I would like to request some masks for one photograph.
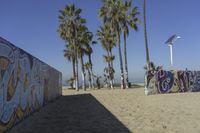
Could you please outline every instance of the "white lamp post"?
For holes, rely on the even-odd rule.
[[[170,47],[170,65],[173,66],[173,57],[172,44],[167,45]]]
[[[170,64],[172,68],[173,66],[173,48],[172,48],[174,43],[176,40],[182,38],[180,36],[174,35],[172,36],[167,40],[165,44],[169,44],[168,45],[170,48]]]

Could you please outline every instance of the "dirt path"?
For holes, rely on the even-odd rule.
[[[137,89],[121,90],[99,90],[83,92],[83,91],[76,92],[67,90],[63,91],[64,96],[34,114],[10,130],[9,133],[72,133],[131,133],[129,132],[138,133],[200,133],[200,93],[189,93],[145,96],[143,89]]]

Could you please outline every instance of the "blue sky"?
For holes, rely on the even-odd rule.
[[[59,37],[57,31],[59,10],[65,8],[63,7],[67,4],[75,3],[77,7],[82,8],[82,16],[87,19],[87,26],[94,34],[101,23],[101,21],[98,17],[98,10],[102,4],[100,0],[1,0],[0,5],[0,36],[15,44],[17,46],[23,49],[62,72],[64,79],[70,78],[72,69],[70,63],[64,59],[62,50],[64,49],[64,42]],[[183,37],[175,43],[173,50],[174,52],[174,65],[176,69],[183,69],[187,68],[193,70],[200,70],[200,64],[199,60],[200,56],[200,19],[199,14],[200,10],[199,6],[200,2],[199,0],[147,0],[147,23],[149,43],[150,55],[151,60],[157,65],[163,65],[165,69],[169,69],[170,62],[169,61],[169,48],[164,43],[168,38],[170,36],[175,33]],[[143,67],[145,63],[145,55],[143,31],[143,21],[139,26],[139,32],[131,31],[127,41],[128,53],[128,63],[130,80],[133,82],[143,81],[144,73]],[[95,73],[99,75],[103,74],[103,69],[106,65],[102,58],[104,52],[98,43],[94,48],[93,61]],[[114,50],[116,56],[115,67],[117,80],[119,77],[119,61],[117,49],[116,47]],[[133,5],[138,6],[141,13],[140,19],[142,16],[142,0],[135,0]]]

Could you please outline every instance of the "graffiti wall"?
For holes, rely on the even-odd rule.
[[[61,95],[62,77],[61,73],[31,55],[19,48],[18,48],[4,39],[0,37],[0,132],[2,132],[13,126],[13,125],[21,120],[25,117],[29,115],[36,110],[40,108],[50,101]]]
[[[169,93],[188,92],[196,92],[200,91],[200,71],[170,71],[161,70],[157,71],[150,71],[146,72],[145,79],[145,94],[147,95],[151,94],[164,93]]]

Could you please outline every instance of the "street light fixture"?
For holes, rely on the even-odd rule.
[[[165,43],[166,45],[167,43],[170,48],[170,64],[172,68],[173,66],[173,51],[172,47],[174,43],[176,40],[182,38],[180,36],[174,35],[170,37]]]

